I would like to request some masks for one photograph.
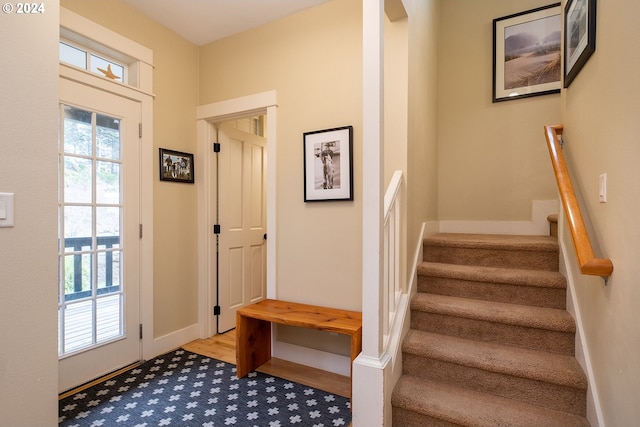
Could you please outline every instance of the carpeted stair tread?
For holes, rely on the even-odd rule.
[[[417,291],[421,292],[499,302],[562,309],[566,309],[566,278],[557,271],[519,268],[506,268],[498,266],[487,266],[456,264],[424,261],[417,266]]]
[[[403,372],[392,393],[393,425],[429,427],[490,426],[549,427],[590,426],[586,417],[588,380],[575,357],[575,320],[566,310],[566,279],[559,271],[560,254],[557,238],[548,236],[488,235],[474,234],[442,233],[423,239],[423,262],[417,266],[417,293],[411,299],[410,328],[402,343]]]
[[[472,340],[463,338],[415,330],[410,330],[403,343],[403,352],[493,372],[586,390],[587,386],[586,376],[574,357],[553,353]]]
[[[559,249],[557,239],[550,236],[506,235],[498,234],[475,234],[453,233],[440,233],[435,235],[425,238],[425,243],[434,246],[442,246],[464,248],[474,248],[529,251],[546,251],[553,252]]]
[[[492,235],[471,234],[440,233],[423,239],[423,260],[427,261],[467,265],[477,265],[493,267],[515,268],[554,271],[558,271],[558,259],[559,247],[557,241],[549,236]]]
[[[424,380],[404,374],[399,380],[392,395],[392,404],[396,407],[442,421],[448,425],[487,427],[513,426],[526,427],[554,427],[589,426],[587,419],[580,416],[524,403],[488,394],[468,390],[433,381]],[[417,422],[411,423],[405,421],[402,425],[421,425]],[[394,425],[399,422],[394,416]]]
[[[547,288],[555,288],[566,289],[566,279],[558,272],[539,270],[532,270],[522,269],[450,264],[424,261],[417,266],[418,275],[446,278],[514,285],[529,286]]]
[[[575,333],[575,322],[569,313],[563,310],[551,308],[528,306],[471,299],[432,294],[417,293],[411,301],[411,309],[432,313],[518,326],[562,332]]]

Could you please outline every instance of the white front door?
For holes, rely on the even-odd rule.
[[[221,124],[218,128],[218,140],[221,148],[218,154],[218,214],[220,229],[218,249],[218,259],[217,298],[220,309],[218,320],[217,332],[222,333],[235,327],[237,309],[266,297],[266,149],[266,139],[237,129],[227,124]]]
[[[140,360],[140,242],[139,238],[140,210],[140,157],[139,126],[141,114],[141,103],[60,78],[59,185],[59,241],[58,324],[59,390],[63,391]]]

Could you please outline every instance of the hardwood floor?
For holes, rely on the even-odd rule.
[[[274,358],[256,370],[260,372],[293,381],[338,395],[346,397],[350,396],[351,381],[349,377]],[[207,339],[199,339],[182,346],[185,350],[221,360],[235,365],[236,361],[235,345],[236,341],[235,329],[224,334],[217,335]]]

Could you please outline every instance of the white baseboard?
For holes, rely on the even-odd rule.
[[[334,373],[345,376],[351,376],[350,361],[350,357],[327,352],[313,349],[284,342],[274,340],[272,343],[272,356],[281,359]]]
[[[558,200],[534,200],[532,203],[532,217],[530,221],[439,221],[439,231],[445,233],[462,233],[485,234],[535,235],[549,235],[550,231],[549,223],[547,219],[548,215],[558,213]]]
[[[587,417],[592,427],[601,427],[605,426],[596,382],[591,361],[590,354],[582,324],[581,310],[577,298],[575,288],[575,280],[572,269],[567,264],[571,259],[575,260],[575,253],[571,253],[574,248],[567,246],[562,238],[565,224],[565,219],[563,215],[560,215],[558,225],[560,252],[560,272],[566,277],[567,283],[567,310],[574,318],[576,324],[575,345],[575,357],[584,371],[588,379],[589,386],[587,392]]]
[[[274,340],[272,343],[272,355],[277,358],[309,366],[341,375],[350,376],[350,357],[322,351]],[[190,326],[158,338],[154,339],[153,344],[153,357],[166,353],[182,346],[183,345],[199,338],[199,325],[195,324]]]
[[[424,238],[438,233],[441,232],[440,225],[440,221],[431,221],[423,223],[422,230],[422,238]],[[420,242],[420,246],[418,249],[419,252],[422,252],[422,247]]]
[[[185,344],[199,338],[199,324],[195,324],[158,338],[153,339],[153,357],[166,353],[180,347]]]

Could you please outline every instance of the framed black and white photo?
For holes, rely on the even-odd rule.
[[[527,97],[559,93],[561,88],[561,10],[560,3],[546,6],[499,18],[493,20],[493,102],[503,101]]]
[[[564,81],[564,88],[568,87],[593,53],[596,45],[596,0],[569,0],[566,5],[564,13],[565,21],[564,48],[565,46]]]
[[[353,126],[336,128],[303,133],[304,171],[304,202],[323,201],[353,200]]]
[[[159,148],[159,160],[160,180],[165,181],[170,181],[188,183],[194,183],[194,158],[193,154]]]

